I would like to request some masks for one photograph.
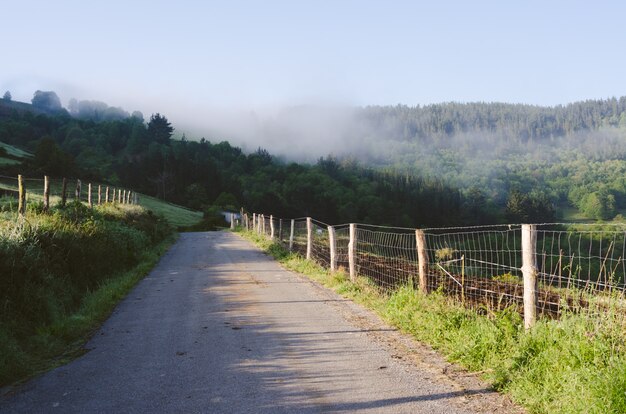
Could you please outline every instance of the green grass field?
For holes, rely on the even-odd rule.
[[[203,216],[202,212],[196,211],[160,200],[140,193],[139,198],[139,205],[165,217],[165,218],[172,226],[177,227],[191,226],[200,222]],[[27,193],[27,202],[41,202],[43,199],[43,180],[26,180],[25,185]],[[50,201],[53,205],[61,201],[62,180],[54,179],[51,180]],[[17,191],[17,178],[0,178],[0,189],[13,191]],[[68,184],[68,200],[73,200],[75,192],[76,183],[73,181]],[[88,183],[82,183],[81,200],[87,202],[87,193]],[[92,184],[92,195],[94,202],[97,200],[97,184]]]
[[[184,207],[173,204],[145,195],[140,195],[139,204],[144,207],[151,210],[156,213],[162,215],[167,219],[169,223],[176,227],[186,226],[190,226],[197,223],[202,219],[203,215],[201,212],[192,210]]]
[[[21,162],[13,159],[11,159],[0,157],[0,166],[5,166],[12,165],[21,164]]]
[[[2,142],[0,142],[0,148],[4,148],[7,152],[9,155],[21,158],[29,158],[33,156],[33,154],[10,145]]]
[[[29,158],[33,156],[32,154],[28,152],[2,142],[0,142],[0,149],[4,149],[9,156],[21,158]],[[12,165],[16,165],[21,163],[21,161],[12,158],[0,157],[0,167],[5,166]]]

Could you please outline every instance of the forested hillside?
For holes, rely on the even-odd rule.
[[[439,180],[387,173],[366,169],[351,161],[339,162],[330,157],[321,159],[314,165],[286,163],[276,159],[262,148],[248,155],[226,142],[212,143],[204,139],[199,141],[171,140],[173,128],[165,116],[154,114],[146,124],[140,117],[132,116],[119,120],[97,122],[75,118],[66,113],[50,116],[19,111],[11,111],[0,118],[0,141],[34,152],[32,159],[26,159],[22,165],[7,165],[0,170],[4,174],[50,175],[56,177],[83,177],[125,186],[165,200],[201,210],[214,206],[237,209],[242,205],[252,210],[286,217],[309,215],[332,223],[354,221],[412,226],[421,225],[449,225],[474,222],[471,211],[464,213],[464,200],[458,191],[445,185]],[[480,212],[481,219],[487,213]]]
[[[147,123],[140,112],[129,113],[96,101],[73,102],[69,112],[64,110],[51,113],[27,111],[28,104],[0,102],[0,141],[33,152],[35,156],[23,165],[4,165],[3,172],[89,177],[131,187],[162,199],[202,210],[215,206],[237,208],[242,205],[260,212],[290,216],[311,215],[330,222],[359,221],[407,226],[553,221],[559,219],[614,219],[626,206],[626,97],[588,101],[553,107],[492,103],[452,103],[423,106],[372,106],[352,110],[350,127],[342,131],[348,149],[331,155],[320,153],[318,162],[311,165],[281,161],[262,148],[250,154],[226,142],[213,143],[205,139],[172,140],[173,127],[164,115],[154,114]]]
[[[626,97],[603,100],[593,100],[554,107],[489,103],[453,103],[413,107],[402,106],[386,107],[374,106],[361,109],[355,115],[360,130],[353,138],[359,159],[369,165],[422,176],[437,177],[471,199],[484,200],[494,208],[505,212],[505,220],[526,221],[530,216],[539,219],[549,218],[551,205],[559,216],[568,216],[575,211],[574,218],[611,219],[626,207]],[[532,204],[540,207],[540,218],[533,211]]]

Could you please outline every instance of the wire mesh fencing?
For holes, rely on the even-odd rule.
[[[526,307],[532,307],[541,316],[558,317],[565,311],[597,311],[616,310],[621,314],[626,314],[626,225],[574,225],[570,224],[506,225],[451,228],[410,229],[356,224],[352,241],[349,224],[331,226],[313,219],[301,218],[293,220],[273,219],[286,224],[284,244],[305,258],[309,252],[310,258],[326,268],[348,271],[352,267],[356,274],[367,279],[383,293],[390,293],[399,287],[407,285],[441,293],[466,306],[486,311],[499,310],[512,307],[524,314]],[[524,242],[524,230],[532,238]],[[353,256],[349,253],[353,245]]]
[[[311,259],[326,268],[330,268],[330,263],[331,259],[330,255],[330,242],[328,225],[324,223],[315,220],[311,220],[311,234],[312,238],[311,251]]]
[[[306,257],[307,247],[307,225],[306,218],[294,219],[293,230],[293,237],[290,237],[290,246],[291,250],[298,253],[304,257]]]
[[[548,309],[552,311],[566,309],[593,309],[600,311],[611,309],[626,311],[625,295],[626,287],[626,225],[592,225],[580,224],[567,226],[563,225],[538,225],[537,236],[537,265],[542,309]]]
[[[440,291],[457,299],[467,306],[474,307],[485,306],[490,309],[502,309],[513,305],[522,307],[523,303],[521,232],[521,225],[448,229],[428,229],[424,230],[430,267],[427,282],[428,289]]]
[[[350,239],[349,225],[340,225],[338,226],[333,226],[335,234],[336,262],[337,266],[337,270],[342,272],[347,273],[349,268],[349,255],[348,251]]]
[[[22,181],[25,198],[27,203],[42,203],[47,199],[50,205],[55,205],[64,202],[79,201],[95,205],[110,202],[115,202],[128,204],[137,203],[138,199],[135,193],[124,188],[98,183],[92,183],[78,179],[49,178],[46,187],[46,179],[42,177],[22,177]],[[8,206],[18,202],[19,194],[19,177],[0,176],[0,196],[3,206]]]
[[[408,283],[413,284],[418,276],[418,265],[415,232],[410,230],[383,228],[368,226],[357,225],[356,238],[356,273],[370,278],[372,282],[382,290],[389,291]]]

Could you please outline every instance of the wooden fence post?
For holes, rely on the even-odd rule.
[[[62,185],[62,197],[61,202],[62,206],[64,206],[66,205],[67,197],[67,179],[65,178],[63,178]]]
[[[122,190],[120,189],[118,189],[118,203],[121,203],[122,201],[121,197],[122,195]]]
[[[108,203],[109,201],[109,194],[110,196],[109,191],[110,191],[109,186],[106,186],[105,191],[105,203]]]
[[[275,236],[275,231],[273,215],[270,215],[270,239],[273,240],[274,240]]]
[[[348,246],[349,271],[350,279],[352,282],[356,282],[356,250],[357,241],[356,228],[356,224],[351,223],[349,228],[349,232],[350,238]]]
[[[43,209],[46,213],[49,209],[50,205],[50,183],[49,176],[45,175],[44,178],[44,191],[43,195],[44,199],[43,201],[44,205],[43,204]]]
[[[419,290],[423,293],[428,293],[428,280],[429,260],[427,251],[426,238],[424,232],[421,230],[415,230],[416,241],[416,245],[418,258],[419,282]]]
[[[75,192],[75,199],[78,201],[80,201],[81,193],[81,180],[79,179],[77,179],[77,182]]]
[[[92,195],[92,184],[90,183],[88,183],[88,204],[89,208],[93,208]]]
[[[101,205],[102,203],[102,186],[100,185],[98,185],[98,194],[97,205]]]
[[[313,233],[311,216],[306,218],[307,234],[307,244],[306,255],[306,259],[309,260],[312,258]]]
[[[330,271],[334,273],[337,269],[336,245],[335,234],[335,230],[333,226],[328,226],[329,243],[330,251]]]
[[[279,219],[279,224],[278,239],[281,243],[283,239],[283,218]]]
[[[127,190],[123,190],[123,194],[122,203],[125,204],[127,203]]]
[[[230,229],[233,230],[235,229],[235,215],[234,213],[230,213]]]
[[[26,192],[24,184],[24,179],[22,175],[18,175],[18,213],[20,217],[24,217],[25,216],[26,208]]]
[[[295,225],[295,219],[291,219],[290,237],[289,240],[289,251],[292,252],[293,250],[294,239]]]
[[[524,290],[523,298],[524,306],[524,323],[525,329],[529,329],[535,324],[536,320],[537,301],[538,291],[536,252],[537,233],[535,225],[524,224],[522,227],[522,266]]]

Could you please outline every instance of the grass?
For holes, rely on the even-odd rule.
[[[0,203],[0,276],[0,302],[3,306],[0,315],[0,385],[11,384],[56,366],[80,354],[84,343],[92,332],[107,318],[115,305],[154,265],[161,254],[173,240],[173,232],[169,225],[151,212],[137,206],[110,204],[90,209],[79,203],[70,203],[64,208],[55,208],[49,213],[41,213],[39,204],[31,204],[25,219],[18,219],[13,209],[6,210],[6,204]]]
[[[4,148],[8,154],[15,157],[24,158],[28,158],[33,157],[33,154],[8,144],[1,142],[0,143],[0,148]]]
[[[203,213],[163,201],[156,198],[144,195],[140,195],[140,204],[144,207],[151,210],[157,214],[161,215],[166,218],[169,223],[176,227],[182,227],[191,226],[201,221],[203,217]]]
[[[541,320],[528,332],[524,331],[522,318],[513,308],[497,312],[486,309],[486,317],[466,308],[437,292],[425,296],[407,285],[387,295],[379,292],[367,278],[358,277],[356,283],[351,283],[343,272],[332,273],[316,264],[286,251],[280,246],[247,231],[242,234],[254,242],[288,268],[300,273],[373,310],[390,323],[419,340],[429,344],[452,361],[472,371],[483,372],[483,379],[489,382],[496,390],[509,394],[512,399],[532,413],[626,413],[626,328],[624,316],[607,312],[600,316],[588,313],[566,315],[560,320]]]
[[[203,213],[170,203],[147,195],[139,194],[139,204],[157,214],[162,216],[173,226],[177,228],[189,227],[199,223],[203,217]],[[38,202],[43,201],[43,180],[41,181],[26,181],[27,201]],[[62,180],[54,179],[51,182],[51,193],[50,200],[51,204],[58,203],[61,199],[60,195],[62,191]],[[14,179],[0,178],[0,189],[4,189],[13,191],[17,191],[17,177]],[[75,184],[73,181],[68,183],[68,200],[74,199]],[[86,201],[87,186],[88,182],[84,182],[82,186],[82,200]],[[97,198],[97,185],[100,183],[93,183],[92,188],[94,200]]]
[[[21,162],[13,159],[11,159],[0,157],[0,167],[5,166],[21,164]]]

